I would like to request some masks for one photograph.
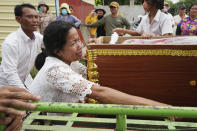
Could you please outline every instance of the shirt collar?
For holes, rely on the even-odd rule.
[[[155,19],[153,20],[158,22],[160,18],[161,12],[159,9],[158,10],[154,18]]]
[[[49,56],[45,59],[49,61],[50,61],[54,61],[59,64],[63,64],[67,66],[70,66],[61,60],[57,58],[52,56]],[[52,62],[50,62],[50,63],[51,63]]]
[[[153,21],[157,21],[158,22],[160,18],[160,16],[162,12],[158,9],[158,10],[153,20]],[[147,18],[148,22],[150,21],[149,14],[147,16],[148,20]]]
[[[32,39],[29,38],[24,32],[21,27],[20,27],[18,31],[23,40],[28,41],[29,40],[35,40],[35,34],[33,32],[33,36]]]

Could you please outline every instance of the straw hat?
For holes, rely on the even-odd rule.
[[[116,7],[116,8],[120,6],[119,5],[117,2],[113,1],[114,2],[111,2],[109,6]]]
[[[60,14],[61,13],[61,9],[64,8],[67,10],[68,14],[71,14],[71,12],[69,8],[69,5],[66,3],[62,3],[59,9]]]

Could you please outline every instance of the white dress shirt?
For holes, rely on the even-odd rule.
[[[176,26],[175,25],[175,22],[173,17],[171,13],[167,13],[167,15],[172,23],[172,27]]]
[[[159,10],[158,10],[151,24],[150,23],[149,14],[143,17],[143,18],[138,27],[136,31],[140,34],[146,34],[161,35],[159,36],[169,33],[173,33],[172,24],[172,23],[166,14],[162,12]]]
[[[82,77],[87,75],[87,68],[77,61],[76,62],[72,62],[70,66],[62,61],[54,57],[47,57],[43,66],[36,76],[31,85],[29,89],[32,94],[35,94],[41,96],[41,101],[48,102],[84,102],[84,99],[87,94],[91,94],[92,93],[91,88],[94,83],[89,81]]]
[[[35,38],[31,39],[23,32],[22,28],[20,28],[15,32],[9,34],[5,40],[2,45],[2,60],[0,68],[0,87],[4,86],[3,85],[19,87],[20,88],[25,88],[25,82],[28,77],[28,82],[31,82],[30,71],[32,68],[34,64],[36,56],[41,52],[41,47],[43,39],[42,35],[36,32],[34,32],[34,37]],[[26,83],[29,84],[31,83]]]

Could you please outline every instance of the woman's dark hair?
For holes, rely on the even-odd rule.
[[[44,35],[43,40],[45,47],[45,49],[47,53],[47,55],[57,57],[57,55],[53,52],[56,50],[62,50],[64,46],[67,41],[67,36],[69,32],[70,29],[74,27],[75,29],[75,27],[72,23],[63,21],[55,21],[51,23],[50,23],[44,31]]]
[[[22,10],[24,10],[22,9],[26,7],[29,8],[36,10],[34,6],[30,4],[22,4],[20,5],[16,5],[14,10],[15,16],[22,16],[23,14]]]
[[[164,6],[164,0],[146,0],[146,1],[148,4],[149,5],[152,7],[156,7],[158,9],[162,10]],[[142,4],[143,4],[145,0],[142,0]]]
[[[197,5],[197,3],[192,3],[189,8],[189,12],[193,6]]]
[[[46,51],[43,49],[41,53],[37,55],[39,56],[37,56],[35,62],[35,66],[37,70],[40,70],[44,64],[45,63],[45,59],[47,55],[46,56]]]
[[[69,31],[71,28],[75,28],[75,25],[71,24],[73,23],[62,21],[54,21],[48,25],[44,31],[44,35],[43,40],[45,47],[44,54],[42,54],[36,58],[36,61],[38,61],[38,63],[35,63],[41,67],[42,67],[44,63],[43,60],[45,61],[45,58],[48,56],[52,56],[58,58],[60,58],[54,53],[56,50],[58,51],[62,50],[65,45],[66,41],[67,43],[67,38]]]

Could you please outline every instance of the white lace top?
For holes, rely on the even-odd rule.
[[[84,102],[84,99],[87,94],[91,94],[92,93],[91,88],[94,83],[90,82],[81,76],[87,76],[87,72],[86,67],[81,64],[77,61],[76,62],[72,62],[70,66],[66,64],[62,61],[54,57],[47,57],[44,65],[37,75],[30,87],[30,92],[41,96],[41,101],[48,102],[80,102],[78,101]]]

